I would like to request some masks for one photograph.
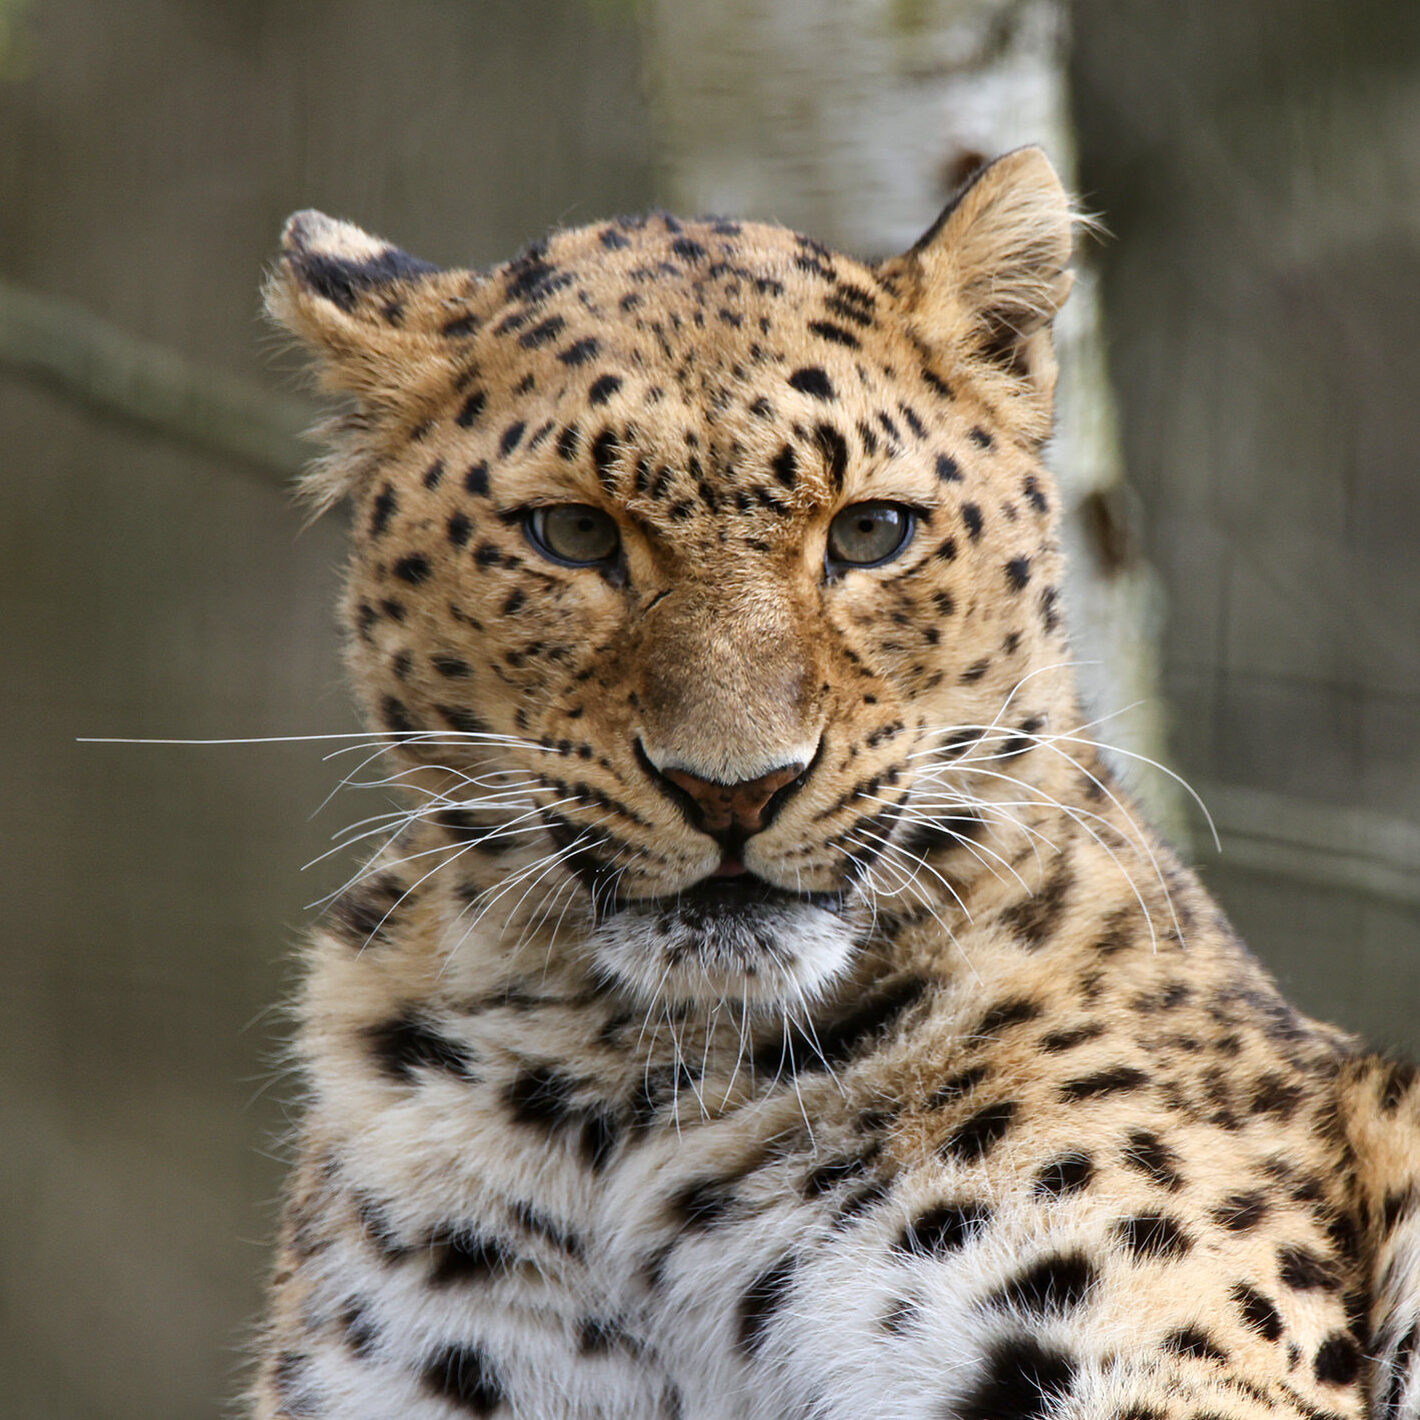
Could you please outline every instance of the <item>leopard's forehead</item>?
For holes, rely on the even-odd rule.
[[[425,299],[440,301],[437,329],[450,350],[442,409],[432,424],[487,460],[507,496],[520,493],[519,466],[544,479],[549,468],[588,468],[620,502],[686,523],[696,511],[808,509],[842,496],[846,469],[861,480],[909,450],[931,453],[915,462],[924,490],[936,484],[943,467],[966,463],[990,442],[990,413],[951,363],[951,350],[928,350],[896,307],[893,285],[875,269],[801,234],[776,226],[714,218],[687,220],[658,212],[560,232],[467,284],[456,295],[434,290]]]

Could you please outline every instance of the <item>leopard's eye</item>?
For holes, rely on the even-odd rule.
[[[866,502],[846,507],[835,516],[829,528],[827,559],[831,570],[849,567],[873,567],[890,561],[905,549],[913,534],[915,519],[912,510],[902,505],[888,502]]]
[[[611,562],[618,552],[620,540],[617,525],[609,515],[590,505],[569,504],[532,508],[526,513],[524,524],[528,538],[543,555],[558,563],[575,566],[592,566]]]

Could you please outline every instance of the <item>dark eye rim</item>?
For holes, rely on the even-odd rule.
[[[620,530],[612,516],[593,504],[577,503],[536,504],[521,510],[520,518],[525,538],[540,555],[558,565],[574,568],[606,568],[616,566],[621,556],[621,543]],[[584,510],[606,520],[611,526],[616,536],[616,541],[611,551],[603,557],[585,560],[571,559],[553,549],[546,540],[542,528],[548,514],[554,511],[569,509]]]
[[[835,513],[829,524],[829,536],[825,551],[825,563],[830,575],[835,576],[849,570],[870,570],[887,564],[899,558],[914,539],[918,525],[924,518],[925,510],[906,503],[890,499],[867,499],[860,502],[846,505]],[[868,562],[850,561],[834,557],[831,552],[832,528],[839,518],[859,508],[888,508],[903,514],[902,532],[898,541],[890,551],[878,559]]]

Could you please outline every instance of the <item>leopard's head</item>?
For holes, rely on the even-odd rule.
[[[326,386],[354,397],[309,485],[320,503],[352,499],[354,537],[345,604],[353,682],[452,845],[449,861],[486,899],[518,905],[517,931],[555,933],[560,950],[585,953],[606,986],[648,999],[782,1003],[818,990],[844,972],[880,914],[950,908],[953,877],[1004,853],[980,804],[1018,798],[1035,736],[1072,691],[1050,668],[1067,660],[1058,614],[1054,487],[1039,458],[1050,429],[1054,374],[1049,325],[1070,288],[1071,212],[1056,175],[1038,149],[1022,149],[983,169],[904,256],[868,266],[776,226],[655,215],[560,232],[489,273],[436,269],[347,224],[310,212],[291,218],[267,297],[274,316],[315,350]]]

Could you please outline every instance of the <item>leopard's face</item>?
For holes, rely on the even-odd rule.
[[[970,726],[1039,729],[1048,714],[1048,685],[1021,694],[1032,673],[1063,659],[1056,608],[1053,487],[1039,460],[1053,379],[1043,315],[1009,308],[1009,269],[988,285],[992,304],[979,311],[967,296],[972,250],[993,209],[977,190],[938,226],[955,279],[944,291],[933,276],[931,244],[875,269],[781,229],[659,216],[566,232],[486,277],[435,271],[341,224],[293,218],[282,275],[273,286],[280,317],[324,348],[333,382],[357,389],[364,407],[339,469],[356,501],[347,608],[354,680],[382,728],[427,775],[443,775],[436,818],[463,834],[493,883],[517,867],[532,909],[566,885],[584,929],[575,935],[605,981],[643,998],[783,1003],[821,989],[851,962],[885,899],[929,897],[923,855],[949,843],[916,800],[925,773],[951,755]],[[1047,254],[1056,288],[1064,286],[1065,245]],[[934,814],[943,803],[940,776],[927,775]]]

